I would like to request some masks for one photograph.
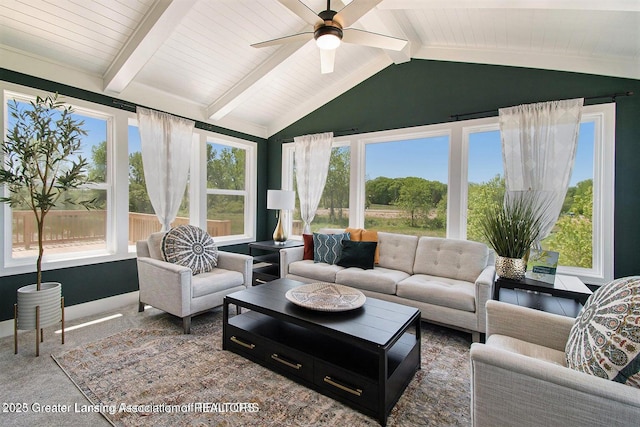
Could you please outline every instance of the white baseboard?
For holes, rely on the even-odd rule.
[[[128,305],[138,303],[139,291],[127,293],[71,306],[65,308],[65,322],[87,316],[115,310]],[[14,332],[14,320],[11,319],[6,321],[0,322],[0,337],[12,336]]]

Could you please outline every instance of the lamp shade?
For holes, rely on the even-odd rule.
[[[293,210],[295,207],[295,192],[288,190],[268,190],[267,195],[267,209],[274,210]]]

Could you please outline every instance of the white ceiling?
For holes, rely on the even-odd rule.
[[[321,75],[318,50],[313,41],[280,47],[252,48],[249,44],[310,30],[309,25],[275,0],[0,0],[0,63],[1,67],[97,92],[261,137],[270,136],[393,63],[401,63],[415,58],[541,68],[640,79],[640,0],[384,0],[358,21],[354,27],[410,40],[408,47],[400,53],[362,46],[343,44],[337,50],[335,72]],[[302,0],[308,7],[318,12],[326,8],[325,0]],[[332,9],[337,10],[351,1],[333,0]]]

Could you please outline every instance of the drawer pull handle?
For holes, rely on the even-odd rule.
[[[352,394],[360,397],[362,394],[362,390],[360,389],[354,389],[339,383],[334,380],[330,377],[329,376],[325,376],[324,381],[325,382],[342,390]]]
[[[272,359],[292,368],[298,370],[304,365],[297,363],[293,363],[282,358],[277,354],[273,353],[271,356]]]
[[[255,279],[256,283],[262,284],[266,284],[267,282],[267,281],[260,279]]]
[[[235,343],[251,350],[255,348],[255,344],[249,344],[244,342],[240,340],[234,336],[232,336],[231,335],[230,340]]]

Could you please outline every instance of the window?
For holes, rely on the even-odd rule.
[[[44,270],[120,260],[135,257],[135,243],[161,228],[147,195],[136,115],[130,112],[67,97],[60,98],[74,106],[75,113],[83,120],[88,134],[83,140],[83,156],[89,160],[88,172],[94,182],[71,192],[71,198],[89,198],[98,200],[99,209],[89,211],[77,206],[62,206],[49,214],[46,224]],[[189,181],[174,225],[188,223],[209,228],[219,246],[256,240],[256,191],[257,143],[194,128],[194,133]],[[35,231],[28,212],[1,204],[0,209],[0,234],[4,242],[0,247],[0,276],[34,272],[37,248]],[[11,125],[7,112],[7,104],[14,99],[24,103],[43,95],[42,91],[6,82],[0,82],[4,106],[1,123],[3,136]],[[232,173],[227,170],[227,166],[234,168]],[[212,229],[208,224],[217,224]]]
[[[85,253],[106,252],[109,237],[108,233],[110,189],[110,157],[112,118],[108,115],[84,108],[74,106],[74,118],[85,123],[81,127],[88,133],[82,137],[81,156],[87,159],[88,165],[86,172],[92,183],[68,192],[67,202],[62,200],[47,215],[43,237],[45,253],[51,258],[60,258],[72,253]],[[9,212],[11,220],[11,230],[10,249],[7,253],[7,265],[19,260],[30,261],[37,256],[38,246],[37,228],[34,215],[26,206],[10,209],[5,205],[5,213]],[[7,93],[5,97],[5,106],[16,101],[18,109],[29,108],[29,102],[35,99],[19,94]],[[95,209],[89,210],[75,203],[84,200],[94,200]],[[15,124],[14,117],[8,116],[7,125],[10,130]]]
[[[255,145],[220,137],[208,137],[206,147],[206,228],[209,234],[221,241],[229,240],[232,236],[241,237],[250,237],[255,235]]]
[[[405,234],[437,236],[442,237],[446,236],[449,138],[446,134],[421,138],[382,142],[365,142],[365,201],[364,224],[365,228]]]
[[[501,201],[504,191],[504,177],[498,117],[487,118],[335,138],[334,147],[350,147],[349,207],[341,206],[350,226],[417,235],[443,236],[482,241],[477,218],[488,201]],[[576,275],[588,283],[603,284],[613,278],[613,235],[615,112],[615,104],[602,104],[584,107],[576,160],[564,208],[551,235],[543,241],[543,247],[561,252],[559,273]],[[293,144],[283,144],[283,189],[293,185]],[[311,223],[314,230],[321,226],[345,226],[346,221],[317,223],[322,214]],[[295,226],[292,235],[300,234]]]

